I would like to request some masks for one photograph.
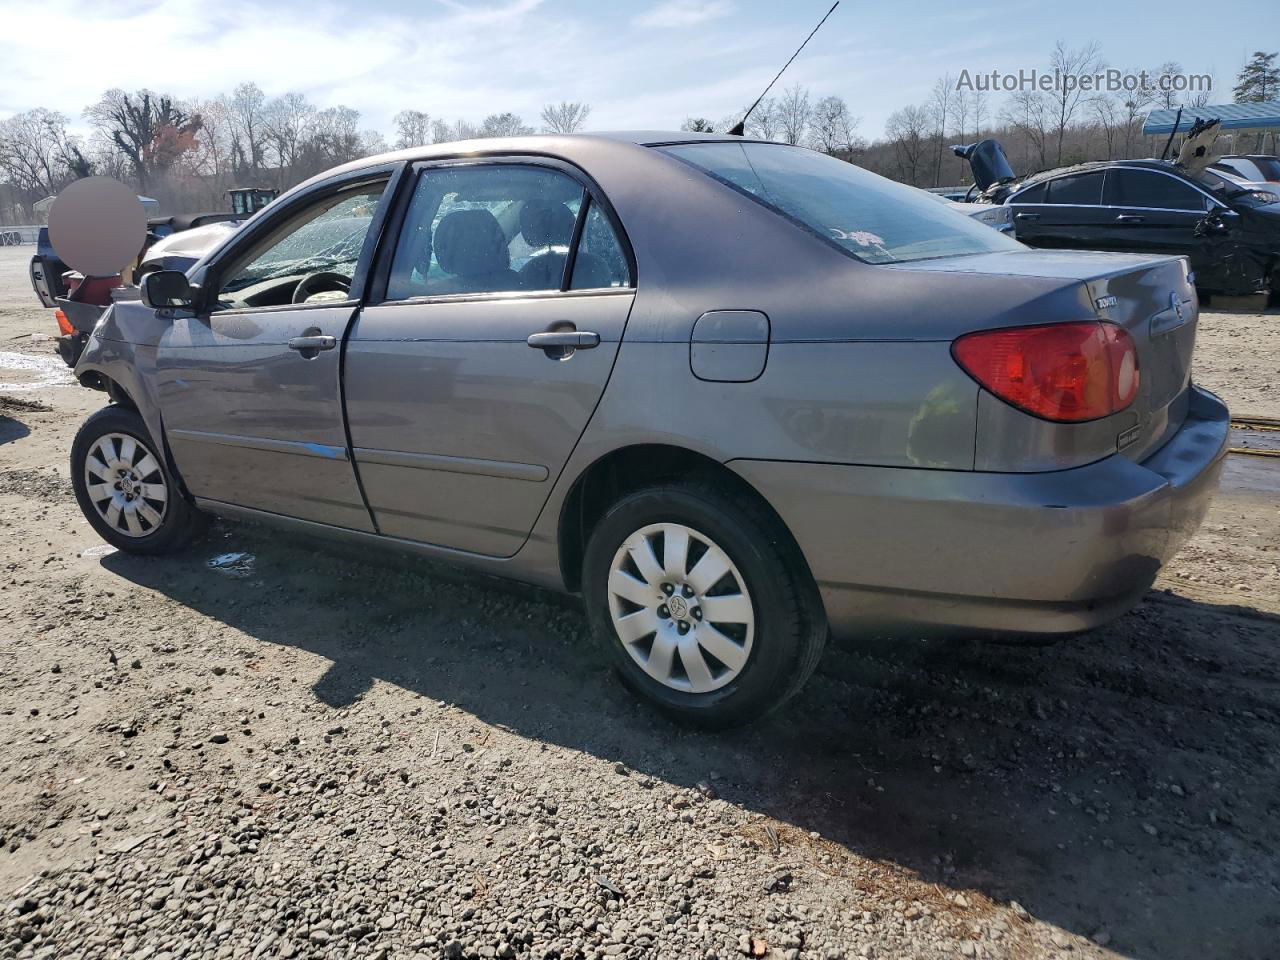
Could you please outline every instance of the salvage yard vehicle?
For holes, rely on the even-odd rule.
[[[1182,258],[1037,251],[859,167],[801,148],[725,135],[655,133],[524,137],[426,146],[354,162],[300,184],[190,269],[150,273],[140,302],[115,302],[92,333],[75,375],[113,400],[80,428],[70,455],[75,494],[88,521],[107,542],[132,553],[161,554],[191,542],[210,513],[411,552],[582,596],[592,632],[631,689],[680,720],[712,726],[750,721],[795,695],[815,668],[826,639],[875,629],[965,631],[1021,637],[1070,634],[1105,623],[1131,608],[1203,518],[1220,472],[1229,429],[1225,405],[1190,382],[1198,303]]]
[[[1272,155],[1224,155],[1217,159],[1209,168],[1221,172],[1232,173],[1244,180],[1256,182],[1265,182],[1280,185],[1280,158]]]
[[[145,274],[156,269],[184,270],[197,261],[242,221],[262,209],[278,196],[278,190],[262,188],[236,188],[228,191],[232,209],[230,213],[206,213],[148,219],[146,239],[136,265],[129,276],[89,277],[68,268],[59,257],[50,240],[48,226],[38,230],[36,251],[30,263],[29,274],[33,289],[44,308],[54,308],[59,331],[56,350],[68,365],[74,367],[90,331],[118,288],[136,286]]]
[[[1265,184],[1245,184],[1212,168],[1156,159],[1091,162],[1047,171],[1019,180],[1012,173],[996,140],[954,149],[969,161],[984,201],[1011,206],[1016,237],[1030,246],[1054,249],[1094,250],[1181,255],[1190,259],[1197,289],[1210,294],[1246,295],[1269,290],[1280,294],[1280,192]]]

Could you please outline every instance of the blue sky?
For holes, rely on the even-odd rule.
[[[651,0],[609,3],[568,0],[371,0],[355,3],[233,0],[129,0],[108,4],[78,0],[0,0],[0,117],[37,105],[62,110],[74,118],[107,87],[153,87],[187,99],[211,96],[253,79],[270,95],[301,90],[321,107],[342,103],[362,111],[364,126],[389,131],[393,113],[409,106],[450,120],[512,109],[534,125],[542,104],[566,98],[592,104],[591,129],[674,128],[690,114],[720,120],[750,103],[830,4],[830,0]],[[1093,0],[1048,4],[1016,0],[995,4],[947,2],[885,3],[845,0],[782,82],[803,83],[817,95],[836,93],[846,98],[864,136],[878,137],[891,110],[926,98],[937,76],[950,73],[1043,67],[1056,39],[1075,46],[1097,39],[1107,62],[1122,68],[1152,67],[1176,59],[1190,72],[1215,74],[1215,102],[1229,101],[1235,74],[1256,45],[1280,49],[1280,30],[1241,29],[1244,24],[1276,24],[1274,5],[1257,0],[1235,0],[1207,16],[1205,4],[1179,0],[1141,3]]]

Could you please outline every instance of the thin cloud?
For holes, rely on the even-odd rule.
[[[723,17],[732,11],[732,4],[726,0],[668,0],[658,4],[646,12],[634,18],[633,24],[643,27],[666,28],[687,27]]]

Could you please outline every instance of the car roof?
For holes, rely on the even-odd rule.
[[[358,159],[326,173],[353,170],[407,160],[426,160],[459,156],[508,153],[553,154],[571,157],[593,141],[619,142],[644,147],[681,143],[714,142],[769,142],[726,134],[698,133],[683,131],[604,131],[599,132],[564,134],[538,134],[493,138],[480,138],[421,145]]]
[[[699,133],[684,131],[609,131],[567,134],[535,134],[495,138],[481,138],[421,145],[361,158],[329,169],[290,189],[283,197],[288,198],[332,177],[376,169],[394,163],[506,154],[543,155],[575,161],[582,155],[597,152],[592,148],[607,145],[624,149],[630,147],[641,150],[660,145],[712,142],[772,142],[750,137],[740,137],[729,134]]]
[[[1093,161],[1046,170],[1028,176],[1018,183],[1018,189],[1064,175],[1097,171],[1113,168],[1131,168],[1156,170],[1193,181],[1195,179],[1172,161],[1152,158],[1144,159],[1124,159],[1104,161]]]

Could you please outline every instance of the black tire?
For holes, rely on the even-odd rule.
[[[134,410],[118,405],[110,405],[91,415],[78,431],[72,446],[70,465],[73,486],[78,503],[85,517],[103,539],[120,550],[135,554],[150,555],[168,553],[185,547],[197,538],[207,526],[208,518],[197,510],[182,492],[170,470],[160,447],[152,439],[141,416]],[[86,474],[86,464],[96,443],[108,435],[120,435],[134,439],[139,447],[132,460],[141,464],[146,453],[152,456],[163,479],[166,495],[158,524],[151,525],[144,519],[137,521],[143,529],[140,535],[132,536],[108,523],[92,499]],[[153,507],[160,501],[147,500]],[[95,456],[95,462],[101,464],[102,460]]]
[[[615,503],[592,529],[584,558],[583,594],[592,634],[604,645],[622,680],[632,691],[678,721],[705,728],[725,728],[758,719],[786,702],[800,690],[817,666],[829,632],[820,596],[801,554],[777,518],[751,497],[727,492],[706,481],[673,481],[628,494]],[[627,539],[651,524],[678,523],[712,539],[738,569],[752,600],[755,620],[754,639],[744,666],[728,684],[709,692],[695,693],[674,689],[646,673],[626,649],[615,628],[610,608],[609,577],[615,555]]]

